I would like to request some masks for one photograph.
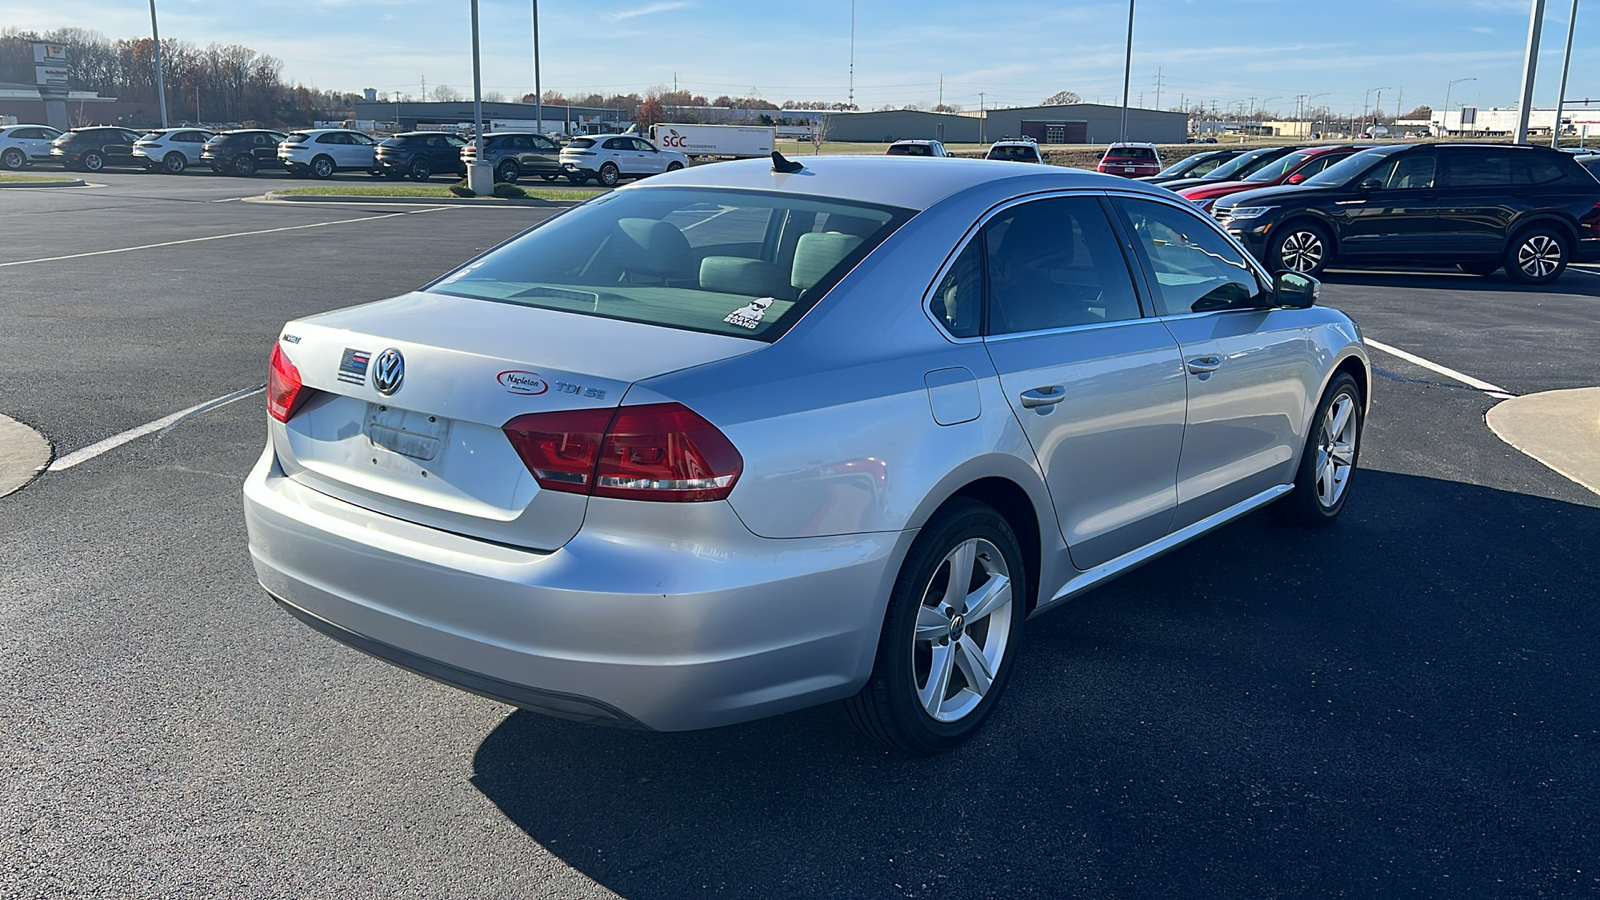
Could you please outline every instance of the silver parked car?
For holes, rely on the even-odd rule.
[[[251,554],[265,590],[308,625],[379,658],[461,688],[558,717],[664,731],[717,726],[841,699],[864,732],[911,753],[941,752],[967,739],[992,712],[1016,660],[1026,619],[1264,505],[1289,523],[1330,523],[1347,501],[1371,382],[1359,330],[1343,313],[1315,306],[1316,281],[1293,272],[1271,277],[1216,225],[1170,192],[1106,175],[969,160],[838,157],[725,163],[664,175],[564,211],[413,294],[289,322],[271,353],[268,446],[244,488]]]

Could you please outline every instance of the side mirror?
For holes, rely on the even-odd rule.
[[[1300,184],[1306,180],[1306,176],[1301,173],[1295,173],[1287,178],[1287,183],[1293,185]]]
[[[1046,160],[1050,160],[1050,153],[1047,151],[1043,151],[1041,154],[1042,159]]]
[[[1359,189],[1364,193],[1369,193],[1375,190],[1379,189],[1383,186],[1383,182],[1378,179],[1367,179],[1360,182]]]
[[[1274,278],[1273,290],[1275,307],[1287,309],[1307,309],[1316,304],[1320,294],[1320,282],[1313,277],[1297,272],[1285,270],[1277,273]]]

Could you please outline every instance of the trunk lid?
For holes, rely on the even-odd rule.
[[[753,351],[766,345],[748,340],[440,294],[415,293],[300,320],[286,325],[279,346],[314,393],[286,424],[270,423],[273,444],[284,474],[305,486],[378,513],[464,535],[537,550],[556,550],[578,532],[588,497],[541,489],[500,428],[509,420],[528,413],[617,406],[634,381]],[[374,384],[388,369],[382,355],[392,348],[404,363],[398,388],[385,395]]]

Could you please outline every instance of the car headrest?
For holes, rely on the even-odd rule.
[[[861,237],[835,232],[812,232],[800,236],[795,249],[790,281],[795,290],[806,291],[813,287],[863,242]]]
[[[703,290],[757,297],[791,298],[790,285],[781,267],[767,261],[731,256],[710,256],[702,260],[699,272],[699,285]]]
[[[662,220],[643,218],[620,218],[617,223],[612,242],[613,259],[629,274],[650,276],[665,279],[685,279],[694,277],[693,256],[687,240],[679,228]]]

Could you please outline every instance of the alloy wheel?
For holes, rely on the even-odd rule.
[[[1316,492],[1319,503],[1327,510],[1335,507],[1343,495],[1355,462],[1357,439],[1357,417],[1355,413],[1355,397],[1346,391],[1338,394],[1329,405],[1319,428],[1316,465]]]
[[[1520,270],[1530,278],[1541,279],[1550,277],[1560,266],[1563,255],[1563,248],[1556,239],[1546,234],[1534,234],[1523,241],[1518,248],[1517,257],[1517,264]]]
[[[163,164],[166,171],[171,174],[178,174],[183,172],[187,165],[187,161],[185,157],[179,153],[170,153],[164,159]]]
[[[1280,246],[1279,256],[1284,267],[1298,272],[1307,273],[1316,271],[1323,261],[1326,251],[1323,240],[1318,233],[1308,230],[1298,230],[1292,232],[1284,238]]]
[[[94,153],[88,153],[83,157],[82,164],[85,170],[92,172],[98,172],[103,168],[104,164],[102,157]]]
[[[313,174],[319,179],[326,179],[332,176],[334,172],[334,166],[333,162],[325,157],[319,157],[313,161],[312,168]]]
[[[919,704],[934,721],[952,723],[970,714],[988,693],[1007,650],[1011,627],[1012,581],[1003,555],[995,544],[984,538],[969,538],[952,549],[935,571],[923,593],[912,638],[912,674]]]
[[[14,170],[20,170],[26,165],[26,159],[22,152],[14,148],[6,150],[2,157],[0,155],[0,165],[7,169]]]

